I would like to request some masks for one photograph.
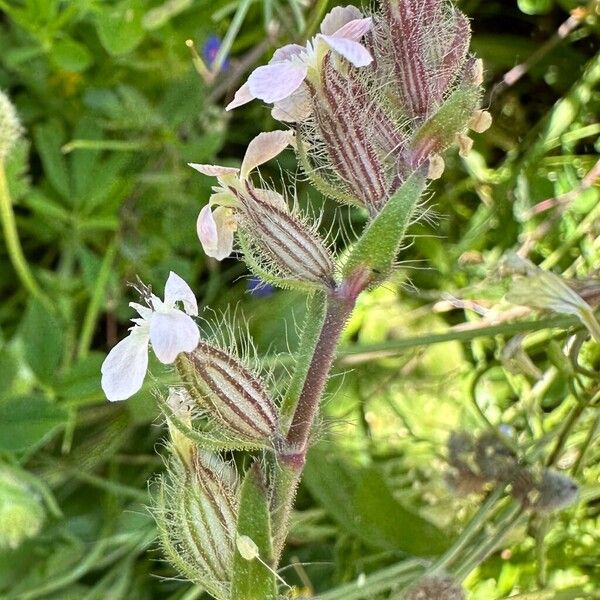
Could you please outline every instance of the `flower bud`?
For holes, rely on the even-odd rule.
[[[154,514],[158,525],[160,541],[167,558],[184,576],[202,587],[219,600],[229,599],[229,588],[232,576],[235,539],[239,500],[237,476],[230,466],[215,455],[204,452],[196,452],[190,466],[186,466],[175,456],[168,462],[166,475],[161,478]]]
[[[511,482],[511,494],[526,508],[545,514],[566,508],[577,500],[579,489],[577,482],[568,476],[551,469],[544,469],[541,473],[528,469],[522,469]]]
[[[14,549],[20,546],[23,541],[36,535],[40,530],[45,520],[45,510],[41,500],[24,479],[20,477],[18,471],[5,465],[0,465],[0,549]]]
[[[402,600],[466,600],[466,594],[462,587],[447,576],[437,575],[423,577],[417,584],[412,587],[402,596]]]
[[[172,414],[180,420],[182,424],[189,428],[192,428],[192,416],[193,400],[189,394],[183,389],[177,388],[170,388],[168,397],[166,403]],[[195,452],[195,447],[193,443],[172,421],[167,414],[167,423],[172,447],[184,464],[190,469]]]
[[[187,391],[196,403],[207,411],[209,419],[227,432],[239,442],[263,447],[273,441],[278,433],[278,414],[276,406],[259,378],[241,363],[238,359],[218,348],[205,342],[201,342],[192,353],[181,354],[177,361],[177,368],[184,381]]]
[[[571,505],[577,500],[579,489],[577,482],[568,476],[553,470],[548,469],[543,472],[541,480],[538,486],[539,496],[534,506],[535,511],[547,513],[563,509]]]
[[[22,127],[18,117],[14,106],[8,97],[4,92],[0,91],[0,161],[4,161],[9,154],[22,133]]]
[[[245,191],[237,196],[240,202],[240,227],[243,238],[244,254],[249,261],[257,263],[259,267],[280,280],[329,288],[334,286],[334,267],[332,258],[320,237],[295,215],[290,212],[282,197],[269,191],[257,189],[247,182]],[[273,200],[274,196],[280,198],[277,202]]]

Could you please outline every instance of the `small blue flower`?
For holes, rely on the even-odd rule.
[[[222,42],[221,38],[216,35],[210,35],[205,42],[203,46],[202,54],[204,59],[209,66],[210,67],[214,61],[221,46]],[[224,71],[228,69],[230,65],[230,61],[227,57],[222,66],[221,70]]]
[[[276,289],[271,285],[263,281],[259,276],[253,276],[248,279],[247,288],[250,294],[256,297],[261,298],[268,297],[272,295]]]

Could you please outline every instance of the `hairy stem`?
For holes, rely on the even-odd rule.
[[[307,323],[312,318],[320,323],[320,331],[309,363],[284,446],[278,454],[272,501],[273,511],[274,552],[276,564],[280,557],[286,537],[289,518],[305,461],[311,432],[326,382],[334,360],[338,341],[348,318],[351,314],[358,295],[368,284],[371,276],[370,271],[359,269],[327,296],[324,319],[319,319],[322,307],[318,304],[310,304],[314,314],[307,315]]]

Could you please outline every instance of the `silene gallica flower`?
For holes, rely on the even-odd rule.
[[[102,366],[102,387],[109,401],[117,401],[127,399],[140,390],[148,367],[148,348],[150,344],[159,361],[165,364],[172,364],[180,353],[193,351],[197,347],[200,338],[199,331],[192,317],[198,315],[197,301],[191,289],[185,281],[174,272],[170,272],[165,288],[164,301],[148,291],[146,299],[147,307],[133,302],[129,305],[138,312],[139,317],[132,319],[134,324],[128,336],[111,349]],[[183,311],[177,307],[178,302],[182,304]]]
[[[313,185],[323,194],[343,203],[361,206],[374,218],[414,172],[423,171],[431,179],[438,179],[444,171],[443,153],[454,145],[464,157],[474,143],[468,134],[469,130],[480,134],[491,125],[491,115],[479,108],[482,94],[483,68],[481,61],[469,54],[470,22],[449,0],[382,0],[380,10],[365,18],[354,6],[336,7],[323,20],[320,33],[305,47],[293,44],[277,49],[269,63],[254,70],[228,106],[228,111],[256,98],[273,105],[272,115],[277,120],[296,123],[297,154],[302,168]]]
[[[294,132],[279,130],[260,134],[250,142],[240,168],[190,163],[191,167],[205,175],[216,177],[219,185],[214,187],[209,202],[200,212],[197,223],[197,233],[206,254],[220,260],[230,255],[233,249],[233,235],[237,230],[246,260],[256,264],[276,278],[329,288],[333,283],[333,261],[327,248],[314,230],[298,215],[291,212],[284,197],[274,190],[255,187],[249,176],[254,169],[281,153],[286,147],[295,143]]]
[[[321,65],[325,56],[331,51],[344,58],[355,67],[363,67],[370,64],[373,58],[368,50],[360,41],[372,27],[371,17],[364,18],[361,12],[354,6],[335,7],[324,19],[321,25],[321,32],[303,46],[296,44],[288,44],[275,52],[268,65],[259,67],[252,72],[247,81],[237,92],[233,100],[225,109],[230,110],[249,102],[255,98],[274,104],[273,117],[282,121],[300,121],[307,116],[310,110],[306,80],[315,84],[319,83]]]

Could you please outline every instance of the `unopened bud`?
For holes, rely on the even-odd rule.
[[[401,598],[403,600],[466,600],[466,595],[463,588],[449,577],[440,575],[438,576],[431,576],[422,578],[419,582],[408,590]]]
[[[174,459],[167,464],[167,475],[161,479],[155,507],[155,518],[158,526],[160,540],[166,556],[186,578],[201,586],[216,598],[229,598],[229,588],[232,577],[235,536],[239,504],[238,481],[231,467],[215,455],[203,452],[197,452],[190,468],[184,467],[182,463]]]
[[[16,109],[8,97],[4,92],[0,91],[0,161],[4,161],[10,153],[22,132],[22,127],[17,114]]]
[[[577,500],[579,489],[577,482],[568,476],[549,469],[544,471],[538,487],[539,496],[533,508],[537,511],[547,513],[566,508]]]
[[[320,238],[301,220],[289,211],[287,206],[273,202],[271,194],[247,184],[244,192],[239,194],[241,222],[240,226],[246,242],[244,250],[247,259],[257,263],[266,271],[279,279],[331,289],[334,283],[333,274],[334,270],[333,261],[329,252]]]
[[[31,488],[25,479],[21,478],[18,471],[5,465],[0,465],[0,549],[14,549],[20,546],[23,541],[34,536],[40,531],[45,519],[45,510],[41,500]]]
[[[486,483],[486,478],[477,472],[474,457],[475,447],[475,443],[472,437],[466,432],[461,431],[457,432],[452,432],[449,438],[447,446],[448,452],[448,463],[450,467],[450,471],[445,475],[445,480],[449,488],[458,496],[465,496],[474,493],[480,493],[483,489]]]
[[[525,507],[541,513],[549,513],[566,508],[577,500],[579,489],[577,482],[568,476],[551,469],[544,469],[541,474],[529,469],[522,469],[511,482],[511,493]]]
[[[258,376],[242,364],[240,360],[220,349],[205,342],[201,342],[195,351],[180,355],[176,364],[185,384],[187,390],[196,403],[207,411],[209,417],[218,427],[226,429],[232,437],[241,442],[263,446],[272,443],[278,434],[278,414],[276,406]]]

